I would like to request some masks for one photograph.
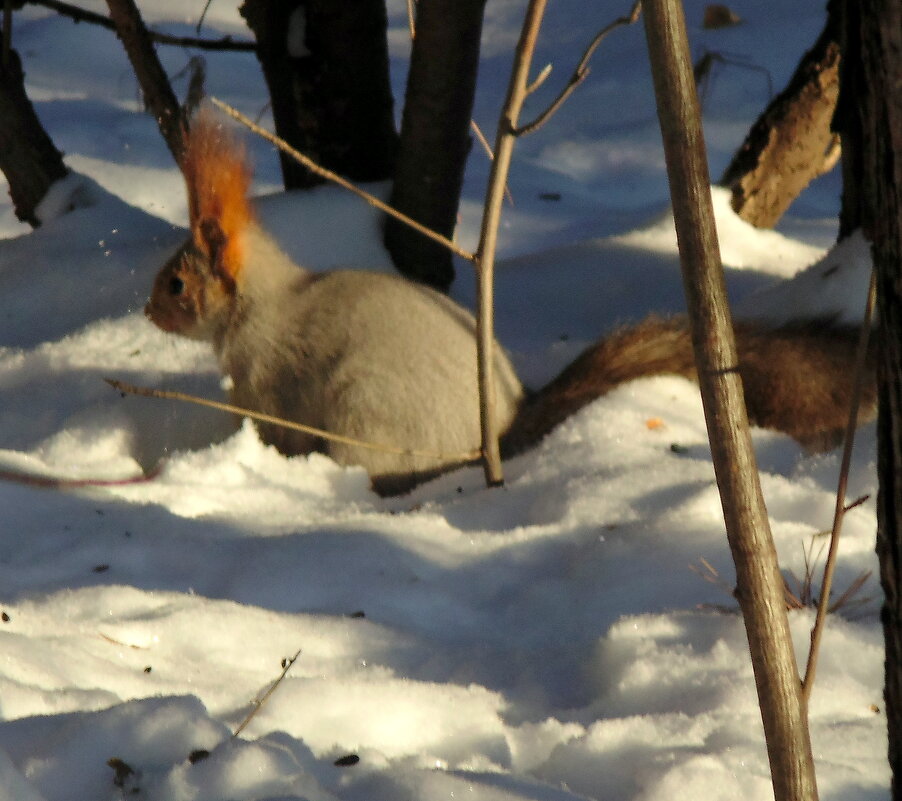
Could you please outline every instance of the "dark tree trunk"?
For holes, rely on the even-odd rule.
[[[167,76],[159,60],[151,37],[133,0],[107,0],[111,18],[141,87],[147,108],[154,114],[161,133],[177,164],[181,165],[184,143],[185,119]]]
[[[392,176],[397,143],[389,78],[386,32],[387,22],[384,0],[358,0],[349,3],[332,0],[246,0],[239,10],[258,40],[257,54],[269,89],[277,135],[321,165],[350,179],[364,181],[383,180]],[[286,155],[280,154],[285,188],[309,187],[322,181]]]
[[[763,228],[772,227],[801,192],[811,181],[831,168],[835,164],[838,142],[830,129],[839,91],[839,24],[836,14],[829,12],[826,26],[812,49],[805,54],[787,86],[768,106],[756,122],[719,181],[720,185],[732,189],[732,206],[740,217],[751,224]]]
[[[484,5],[485,0],[419,0],[416,26],[401,129],[401,141],[390,205],[433,230],[451,239],[455,227],[464,170],[471,143],[469,133],[478,64]],[[386,219],[385,243],[399,272],[445,291],[454,279],[454,271],[450,252],[393,219]]]
[[[898,0],[845,0],[846,48],[843,57],[843,113],[844,152],[847,138],[853,146],[854,162],[862,171],[854,177],[857,188],[857,208],[864,233],[871,242],[877,278],[877,297],[881,354],[878,372],[879,411],[878,426],[878,467],[879,477],[877,550],[885,599],[881,612],[886,647],[885,704],[888,727],[893,799],[902,799],[902,90],[902,2]],[[850,200],[845,210],[852,220],[855,211]]]
[[[9,192],[17,218],[35,227],[40,224],[36,216],[36,208],[52,184],[68,173],[61,155],[42,126],[24,90],[24,75],[18,54],[12,49],[5,52],[5,63],[0,63],[0,167],[9,184]]]
[[[839,223],[839,240],[843,239],[862,226],[862,178],[864,170],[862,155],[864,132],[862,115],[864,111],[858,93],[864,82],[860,30],[860,11],[858,5],[841,0],[829,0],[830,13],[839,17],[840,22],[842,55],[843,61],[840,78],[841,88],[833,124],[834,129],[840,133],[842,142],[842,196]]]

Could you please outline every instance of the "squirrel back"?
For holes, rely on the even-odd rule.
[[[258,425],[261,439],[289,455],[321,451],[343,464],[361,464],[369,472],[375,488],[384,494],[405,491],[420,481],[461,464],[463,454],[480,448],[475,319],[467,311],[433,289],[394,276],[350,270],[314,274],[294,264],[254,220],[245,194],[251,177],[242,149],[211,115],[201,112],[188,133],[185,176],[188,189],[191,236],[167,262],[156,279],[145,314],[163,330],[211,342],[222,372],[231,379],[230,397],[236,405],[309,425],[338,435],[429,454],[395,453],[340,443],[273,425]],[[503,349],[495,345],[496,412],[501,428],[509,426],[520,404],[523,389]]]

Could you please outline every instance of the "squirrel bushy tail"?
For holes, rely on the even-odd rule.
[[[839,325],[827,320],[808,320],[775,325],[746,321],[735,324],[739,368],[751,424],[784,432],[810,450],[824,450],[837,446],[844,432],[851,402],[851,377],[855,362],[859,333],[856,327]],[[626,381],[667,373],[698,381],[687,318],[680,316],[671,318],[650,317],[637,324],[622,328],[589,347],[545,387],[526,399],[502,443],[502,452],[509,457],[528,448],[581,408]],[[862,418],[872,415],[876,400],[874,353],[869,353],[867,365],[868,376],[861,401]]]

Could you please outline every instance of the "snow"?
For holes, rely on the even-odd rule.
[[[103,377],[221,397],[222,383],[207,347],[164,335],[141,314],[154,273],[184,235],[185,201],[181,184],[114,35],[28,6],[15,14],[14,44],[24,58],[29,96],[74,173],[51,191],[35,232],[15,221],[8,199],[0,203],[0,389],[0,467],[23,473],[82,479],[127,478],[163,464],[151,481],[113,486],[47,489],[15,481],[0,482],[0,800],[41,801],[76,798],[221,799],[575,801],[771,798],[759,715],[697,389],[681,379],[662,375],[624,385],[569,420],[539,446],[506,465],[506,487],[487,491],[478,468],[463,469],[392,500],[374,496],[362,469],[340,467],[321,455],[287,460],[219,412],[153,399],[119,396]],[[594,57],[592,75],[545,128],[518,144],[510,183],[515,206],[505,208],[497,283],[498,331],[528,384],[539,385],[606,329],[682,305],[680,276],[640,25],[613,33]],[[756,231],[734,217],[721,190],[714,196],[730,295],[745,317],[861,316],[869,266],[867,247],[859,237],[825,255],[836,231],[838,176],[819,178],[775,231]],[[867,801],[888,797],[878,581],[872,577],[861,592],[867,602],[830,617],[811,706],[811,731],[822,798]],[[716,178],[768,97],[763,74],[737,64],[752,61],[780,88],[824,22],[821,1],[732,3],[744,24],[719,31],[701,30],[702,2],[686,3],[693,48],[731,56],[716,64],[703,98],[712,172]],[[277,160],[268,144],[252,140],[261,218],[297,260],[320,270],[342,265],[390,270],[373,211],[337,188],[280,194]],[[819,567],[833,508],[838,454],[808,455],[782,434],[753,432],[774,537],[790,587],[803,577],[808,553]],[[871,495],[846,517],[836,585],[839,593],[875,565],[875,426],[860,429],[848,496]],[[593,31],[627,8],[551,3],[536,63],[555,65],[547,84],[530,102],[533,114],[553,95]],[[524,5],[522,0],[489,2],[475,118],[491,133]],[[207,53],[210,91],[254,116],[264,110],[264,85],[252,55]],[[474,148],[465,185],[459,240],[473,245],[488,165]],[[143,4],[149,24],[189,35],[203,7],[168,1]],[[409,49],[404,3],[390,2],[392,84],[401,99]],[[212,4],[202,33],[246,37],[235,5]],[[814,612],[809,607],[789,613],[798,658],[804,660]],[[160,54],[180,94],[189,51],[160,47]],[[288,675],[237,738],[232,734],[299,648]],[[473,278],[461,263],[453,295],[472,305]]]

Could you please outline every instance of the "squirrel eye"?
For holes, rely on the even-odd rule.
[[[169,288],[170,294],[175,295],[179,295],[183,292],[184,288],[184,283],[182,279],[177,277],[172,277],[169,282]]]

